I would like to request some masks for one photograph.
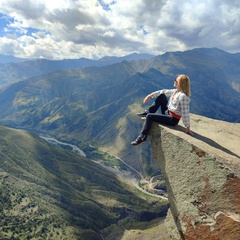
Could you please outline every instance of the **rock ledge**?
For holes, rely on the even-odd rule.
[[[173,128],[154,123],[151,129],[149,136],[152,146],[153,156],[158,163],[166,182],[170,208],[165,223],[173,239],[198,240],[204,240],[208,239],[215,240],[235,240],[240,238],[240,150],[239,146],[240,134],[240,123],[231,123],[215,120],[191,114],[191,129],[196,135],[193,137],[184,133],[184,129],[181,124]]]

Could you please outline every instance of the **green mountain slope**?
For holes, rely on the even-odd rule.
[[[100,231],[103,229],[122,221],[127,222],[133,222],[146,221],[165,215],[167,207],[163,207],[161,201],[143,194],[138,191],[130,185],[124,182],[102,168],[97,164],[86,158],[69,151],[56,146],[51,145],[31,132],[5,127],[0,127],[0,217],[1,221],[0,228],[0,239],[41,239],[90,239],[83,236],[92,236],[92,239],[100,239]]]

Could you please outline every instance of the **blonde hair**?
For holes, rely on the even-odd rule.
[[[190,78],[187,76],[183,74],[182,74],[177,77],[179,85],[179,88],[188,96],[192,95],[191,94],[190,87]]]

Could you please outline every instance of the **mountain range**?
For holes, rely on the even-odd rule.
[[[101,151],[121,159],[138,171],[146,178],[159,174],[159,168],[152,157],[149,142],[139,147],[133,147],[129,144],[139,133],[142,123],[136,113],[144,110],[150,105],[142,105],[143,98],[151,92],[164,88],[173,88],[173,81],[177,75],[183,73],[188,75],[191,80],[191,112],[197,114],[230,122],[240,122],[239,114],[240,96],[240,53],[231,54],[215,48],[202,48],[181,52],[170,52],[157,56],[135,54],[121,58],[109,57],[98,60],[82,59],[54,61],[42,59],[10,62],[2,59],[0,66],[0,124],[11,128],[1,127],[1,168],[3,179],[12,180],[6,183],[3,194],[14,199],[12,189],[17,188],[17,196],[20,200],[15,203],[18,208],[25,202],[30,203],[30,211],[35,211],[36,202],[39,195],[43,199],[42,206],[52,203],[49,209],[54,209],[57,204],[57,211],[62,216],[66,215],[82,228],[89,230],[88,234],[94,234],[114,223],[123,209],[130,209],[135,212],[140,211],[145,208],[150,209],[148,200],[141,206],[141,210],[134,208],[134,204],[139,201],[139,196],[134,194],[134,190],[129,191],[136,197],[131,197],[125,202],[122,197],[130,186],[124,186],[121,193],[120,189],[123,185],[116,180],[107,190],[111,200],[124,207],[116,210],[114,206],[109,207],[95,200],[99,198],[103,200],[107,196],[101,196],[105,183],[110,183],[114,177],[90,160],[96,157],[96,150]],[[61,139],[81,146],[86,152],[86,158],[74,156],[69,151],[53,149],[35,135],[36,133]],[[34,186],[38,191],[31,191],[28,196],[24,190],[24,196],[19,195],[24,184]],[[95,213],[104,219],[95,221],[91,218]],[[90,151],[88,146],[94,146],[95,151]],[[60,216],[61,228],[65,223]],[[32,132],[21,131],[16,129],[26,129]],[[19,181],[21,186],[13,184]],[[43,209],[45,218],[47,209]],[[28,199],[33,198],[33,203]],[[115,192],[121,195],[115,196]],[[93,192],[98,194],[92,196]]]
[[[150,59],[154,55],[146,54],[140,54],[135,53],[122,57],[104,57],[98,60],[89,59],[85,58],[75,59],[53,60],[43,59],[30,59],[18,58],[11,56],[0,55],[0,83],[1,85],[13,83],[18,81],[27,79],[33,76],[41,75],[49,73],[60,70],[63,71],[70,69],[76,68],[80,68],[92,66],[100,67],[117,63],[121,62],[125,60],[129,61],[143,59]]]
[[[95,66],[76,68],[75,64],[71,69],[54,71],[45,73],[55,68],[55,61],[49,61],[42,66],[42,60],[17,63],[11,63],[10,69],[12,78],[5,81],[0,90],[0,124],[29,129],[35,131],[44,131],[69,135],[91,143],[124,159],[141,171],[152,164],[140,159],[149,158],[149,150],[143,151],[131,147],[129,142],[136,137],[141,128],[141,122],[136,113],[148,107],[141,104],[143,98],[150,92],[164,88],[173,88],[173,81],[178,74],[183,73],[189,75],[191,80],[191,112],[197,114],[216,119],[232,122],[239,122],[240,88],[240,81],[239,77],[240,69],[240,53],[231,54],[215,48],[204,48],[180,52],[171,52],[149,58],[139,56],[137,60],[129,61],[125,60],[112,64],[100,67]],[[22,64],[26,64],[24,70],[20,71]],[[31,72],[32,77],[26,77]],[[0,79],[5,78],[0,74]],[[4,63],[3,67],[9,66]],[[151,171],[151,166],[147,171]]]

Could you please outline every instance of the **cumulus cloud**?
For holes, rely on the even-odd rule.
[[[133,52],[144,53],[150,53],[156,55],[169,51],[182,51],[198,47],[216,47],[231,52],[240,52],[240,2],[236,0],[224,0],[220,1],[216,0],[191,1],[179,0],[137,0],[133,1],[125,0],[61,0],[57,1],[41,0],[1,0],[0,13],[0,24],[1,28],[0,37],[0,54],[10,54],[20,57],[40,57],[52,59],[73,58],[88,57],[86,58],[101,57],[107,55],[113,55],[122,56]]]

